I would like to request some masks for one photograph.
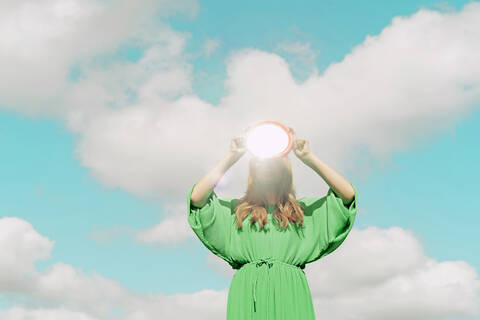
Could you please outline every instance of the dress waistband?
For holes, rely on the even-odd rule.
[[[257,267],[257,268],[261,268],[264,265],[268,266],[268,268],[263,270],[269,271],[268,270],[275,264],[285,266],[296,270],[300,270],[303,272],[305,265],[298,266],[296,265],[291,264],[272,258],[260,258],[262,259],[257,259],[246,263],[241,266],[240,269],[241,269],[246,265],[253,265]],[[255,277],[255,281],[253,287],[253,307],[255,313],[256,311],[257,300],[256,297],[256,291],[257,281],[260,273],[256,273]],[[267,272],[267,278],[269,282],[270,280],[270,276],[269,272]]]
[[[278,264],[296,269],[299,268],[303,270],[305,267],[305,265],[296,265],[292,264],[273,258],[261,258],[242,264],[240,268],[241,268],[246,265],[250,265],[254,264],[258,267],[262,265],[262,264],[266,264],[269,268],[270,267],[274,264]]]

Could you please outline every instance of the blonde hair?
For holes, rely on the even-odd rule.
[[[272,215],[278,222],[281,228],[287,228],[290,222],[296,222],[299,226],[303,226],[303,219],[304,209],[296,199],[293,183],[291,164],[287,155],[279,158],[263,160],[268,162],[272,169],[272,178],[275,182],[270,185],[278,199],[275,209]],[[255,165],[256,158],[252,158],[249,163],[249,172],[247,189],[244,196],[239,199],[235,207],[235,213],[237,220],[237,226],[241,229],[243,220],[246,216],[251,215],[250,220],[252,224],[258,221],[261,229],[268,223],[267,218],[268,217],[266,208],[268,204],[266,199],[262,196],[264,193],[263,187],[257,180],[258,171]]]

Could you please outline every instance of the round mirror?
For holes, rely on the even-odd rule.
[[[275,158],[287,155],[293,147],[293,135],[289,128],[281,122],[273,120],[265,120],[248,127],[245,134],[245,141],[247,150],[255,157],[262,159],[269,158]]]

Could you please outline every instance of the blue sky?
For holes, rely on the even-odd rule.
[[[128,289],[139,293],[190,294],[206,288],[220,291],[229,287],[231,276],[220,271],[205,259],[210,254],[195,237],[189,236],[174,244],[159,242],[141,243],[128,236],[132,230],[146,230],[158,224],[169,215],[161,198],[156,198],[133,182],[131,187],[123,180],[108,179],[112,176],[91,164],[106,158],[82,158],[79,154],[88,147],[82,127],[67,124],[63,109],[68,109],[67,105],[48,110],[46,106],[53,101],[50,95],[36,107],[34,97],[44,97],[42,92],[31,86],[33,82],[28,82],[22,88],[22,99],[10,94],[13,87],[1,82],[0,95],[0,147],[2,158],[0,170],[1,217],[18,217],[30,223],[39,234],[55,242],[48,258],[33,263],[40,274],[59,261],[71,265],[87,274],[98,273]],[[320,75],[333,63],[338,63],[369,35],[378,35],[395,17],[412,15],[421,8],[436,10],[448,7],[459,11],[467,1],[406,1],[396,2],[374,1],[365,2],[349,1],[253,2],[199,1],[196,15],[192,16],[173,10],[162,20],[174,30],[189,34],[184,50],[186,63],[192,67],[192,90],[200,99],[216,107],[227,92],[224,81],[227,77],[227,59],[232,52],[248,48],[277,54],[289,63],[292,74],[299,85],[312,74],[314,66]],[[446,125],[412,136],[403,150],[388,150],[386,159],[382,159],[369,152],[368,143],[355,149],[356,156],[345,161],[351,165],[339,169],[358,187],[363,213],[357,219],[355,228],[363,230],[372,225],[385,230],[395,226],[413,232],[423,246],[426,256],[439,261],[464,261],[478,271],[480,267],[479,249],[476,228],[480,223],[479,211],[476,205],[480,155],[475,138],[480,136],[480,118],[477,99],[468,110],[459,111]],[[145,52],[145,47],[128,44],[128,35],[122,35],[117,44],[105,49],[100,61],[107,69],[112,61],[129,61],[134,65]],[[75,83],[78,78],[89,79],[85,57],[65,60],[67,82]],[[309,44],[308,56],[300,56],[279,48],[279,43],[294,41]],[[8,289],[2,288],[1,304],[4,311],[20,303],[20,298],[8,299]],[[172,206],[185,209],[186,188],[183,193],[172,191]],[[218,47],[209,54],[205,55],[205,42],[208,38],[218,40]],[[370,169],[361,173],[353,169],[353,162],[364,164]],[[103,242],[94,236],[97,231],[108,239]],[[88,59],[98,59],[99,54],[93,49]],[[82,310],[94,319],[100,315],[88,310]],[[455,310],[453,316],[465,315],[461,311]],[[467,319],[480,319],[472,316]]]

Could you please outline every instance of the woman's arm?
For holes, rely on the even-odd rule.
[[[342,199],[343,204],[348,206],[354,200],[355,192],[350,183],[338,173],[324,163],[310,151],[309,142],[304,139],[297,139],[294,129],[290,126],[289,128],[291,132],[294,144],[294,153],[303,163],[310,167],[321,176],[334,192],[337,195]]]
[[[353,201],[354,195],[354,191],[352,187],[348,181],[313,154],[310,151],[302,160],[306,165],[310,167],[322,177],[325,181],[342,200],[344,205],[348,205]]]
[[[191,201],[194,206],[201,208],[206,204],[208,197],[214,188],[225,173],[238,159],[232,152],[228,152],[217,164],[214,168],[202,177],[196,184],[192,192],[191,197]]]

